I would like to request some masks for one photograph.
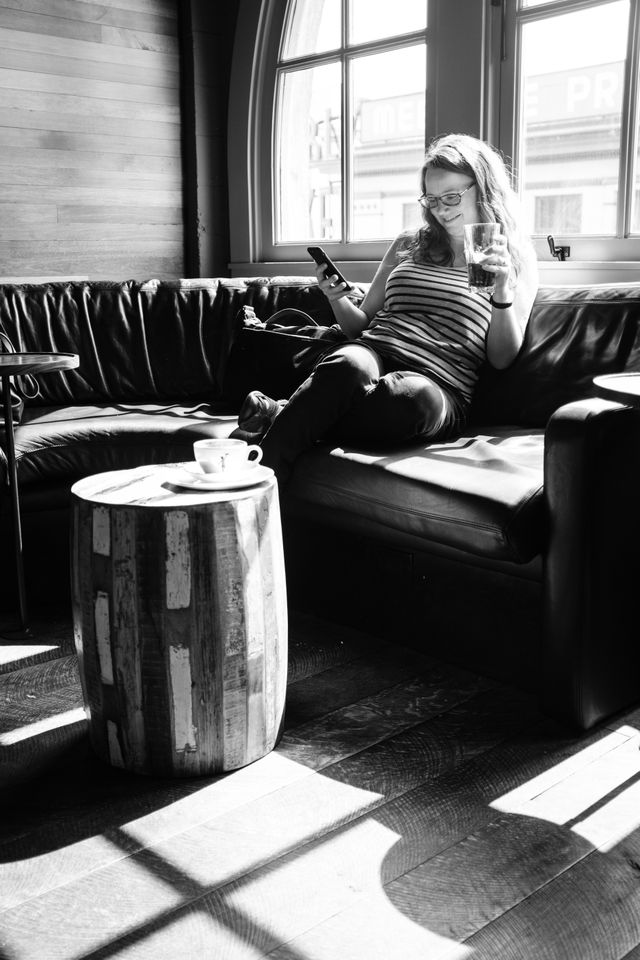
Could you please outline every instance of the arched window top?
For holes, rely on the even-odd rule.
[[[295,0],[289,3],[280,59],[286,60],[377,41],[425,30],[427,25],[427,4],[422,0],[397,0],[393,3],[383,0]]]
[[[484,36],[488,7],[479,0],[298,0],[239,0],[241,8],[235,42],[229,118],[229,163],[231,228],[231,270],[237,275],[311,274],[313,268],[305,248],[320,243],[337,263],[350,261],[352,279],[368,279],[396,234],[421,225],[419,174],[427,141],[437,134],[458,130],[478,135],[483,120],[485,56],[473,38]]]
[[[311,54],[324,52],[339,48],[342,43],[342,21],[341,0],[297,0],[289,5],[282,41],[281,60],[289,60]]]

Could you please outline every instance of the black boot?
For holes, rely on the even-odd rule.
[[[258,391],[252,391],[245,399],[241,407],[238,418],[238,426],[230,435],[230,439],[242,439],[248,442],[255,442],[263,436],[286,404],[287,400],[275,400]]]

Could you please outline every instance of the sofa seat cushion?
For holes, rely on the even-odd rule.
[[[492,559],[524,563],[541,553],[546,540],[546,515],[543,494],[544,432],[505,427],[489,429],[463,435],[454,442],[409,447],[389,452],[365,452],[349,447],[319,446],[299,459],[286,495],[306,503],[321,504],[338,522],[350,513],[414,536]]]
[[[70,483],[81,477],[100,472],[152,463],[193,460],[193,441],[202,437],[226,437],[237,424],[236,417],[219,413],[209,404],[183,404],[169,402],[165,404],[113,404],[26,408],[23,420],[15,431],[15,448],[18,473],[21,489],[27,484],[68,479]],[[2,473],[6,473],[6,459],[2,459]]]

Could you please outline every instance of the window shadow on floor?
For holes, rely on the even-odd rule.
[[[547,917],[546,936],[564,922],[570,930],[584,914],[584,892],[603,908],[618,896],[632,903],[630,861],[638,844],[639,734],[632,725],[603,728],[577,738],[540,716],[529,698],[508,688],[368,637],[333,662],[314,663],[315,651],[293,644],[293,655],[306,663],[292,682],[285,734],[276,751],[262,761],[221,777],[174,780],[140,777],[106,765],[95,757],[81,726],[52,764],[21,783],[3,799],[0,857],[7,878],[3,946],[5,960],[35,960],[50,941],[56,958],[259,956],[271,953],[274,960],[313,960],[347,955],[389,960],[444,956],[496,959],[496,944],[523,910],[535,930],[537,917]],[[622,925],[621,942],[635,946],[632,921]],[[49,751],[51,741],[35,737],[30,749]],[[606,879],[615,882],[607,902]]]

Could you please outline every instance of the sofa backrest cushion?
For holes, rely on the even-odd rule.
[[[542,428],[556,409],[568,402],[594,396],[593,376],[607,373],[640,370],[640,283],[584,286],[544,286],[539,289],[530,317],[523,345],[517,358],[507,370],[496,371],[487,366],[482,370],[472,409],[472,420],[477,423],[515,424]]]
[[[244,304],[252,305],[261,320],[288,306],[310,313],[321,326],[335,322],[329,304],[312,277],[278,277],[160,281],[84,281],[0,285],[0,331],[8,334],[17,350],[73,352],[80,356],[78,369],[40,377],[41,395],[35,403],[48,406],[106,402],[151,402],[161,400],[221,400],[230,349],[243,322],[238,313]],[[532,310],[523,346],[514,363],[504,372],[483,368],[472,408],[473,422],[543,427],[553,412],[564,403],[595,395],[592,379],[596,374],[640,370],[640,283],[585,286],[540,287]]]
[[[209,279],[165,281],[82,281],[0,285],[0,330],[8,335],[18,351],[76,352],[80,358],[78,369],[39,378],[40,397],[32,403],[45,406],[112,401],[127,402],[193,398],[220,400],[227,359],[240,322],[238,312],[245,303],[253,305],[259,317],[265,319],[282,307],[298,307],[312,314],[320,324],[334,322],[329,305],[313,278]]]
[[[67,352],[77,353],[80,358],[78,369],[59,375],[47,375],[38,379],[41,395],[37,403],[50,405],[108,401],[154,400],[160,397],[179,398],[215,390],[215,373],[208,359],[214,348],[213,340],[223,338],[223,331],[217,330],[207,319],[215,310],[218,291],[218,281],[196,285],[95,281],[3,285],[0,289],[0,326],[11,338],[17,350]]]

